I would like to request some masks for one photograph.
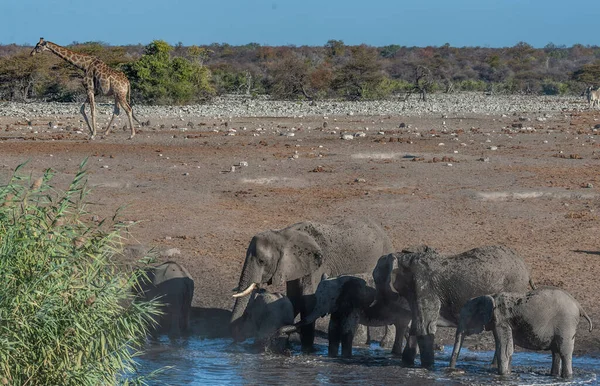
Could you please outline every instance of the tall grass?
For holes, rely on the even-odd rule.
[[[9,182],[0,188],[0,385],[105,385],[135,383],[143,384],[144,380],[131,378],[135,372],[135,357],[144,340],[152,317],[157,311],[156,303],[135,302],[131,290],[143,274],[140,270],[125,272],[112,258],[120,249],[125,230],[115,217],[101,222],[93,221],[93,216],[86,209],[87,194],[85,160],[66,191],[59,191],[50,184],[54,173],[49,169],[37,180],[22,175],[23,165],[18,166]]]

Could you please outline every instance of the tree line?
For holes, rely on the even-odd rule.
[[[576,44],[570,47],[549,44],[542,48],[535,48],[524,42],[505,48],[434,46],[427,47],[347,45],[342,40],[329,40],[324,46],[265,46],[255,43],[235,47],[225,43],[200,46],[171,45],[160,39],[145,45],[111,46],[101,42],[74,43],[66,47],[75,51],[95,55],[112,67],[122,71],[131,79],[133,103],[156,104],[179,104],[200,103],[222,94],[267,95],[275,99],[298,100],[340,99],[351,100],[367,100],[406,97],[416,92],[424,100],[429,93],[440,92],[475,91],[495,93],[562,94],[580,94],[589,85],[600,83],[600,47]],[[80,70],[49,53],[30,57],[31,46],[0,45],[0,100],[84,101],[85,97]]]

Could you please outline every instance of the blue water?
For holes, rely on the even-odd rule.
[[[513,357],[512,375],[500,377],[490,365],[494,352],[476,352],[463,348],[456,371],[452,371],[447,368],[452,348],[448,347],[436,353],[436,367],[432,370],[404,367],[398,358],[392,356],[388,349],[381,349],[377,343],[367,347],[355,347],[353,359],[327,358],[327,346],[325,340],[316,344],[317,351],[310,355],[300,354],[300,346],[293,343],[290,356],[267,354],[260,352],[250,343],[234,344],[231,339],[210,339],[194,338],[174,340],[164,337],[148,346],[144,355],[138,359],[141,374],[146,374],[158,368],[172,366],[158,379],[151,381],[150,385],[390,385],[394,384],[415,385],[564,385],[568,384],[583,385],[600,385],[600,358],[586,357],[573,357],[574,378],[567,381],[550,376],[551,356],[549,352],[516,352]]]

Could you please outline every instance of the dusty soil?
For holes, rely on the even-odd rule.
[[[182,132],[177,121],[152,116],[150,126],[141,127],[134,140],[126,140],[128,132],[119,130],[92,142],[76,130],[42,131],[54,117],[36,119],[31,124],[41,130],[16,130],[28,124],[16,117],[0,117],[0,179],[5,182],[17,165],[29,160],[26,169],[36,177],[49,167],[56,171],[55,184],[63,189],[75,174],[79,163],[87,156],[93,211],[103,218],[125,205],[120,219],[140,223],[132,228],[130,241],[165,248],[178,248],[182,254],[176,258],[188,268],[196,282],[194,304],[198,307],[230,310],[233,304],[230,291],[236,286],[248,243],[255,233],[305,220],[330,221],[346,216],[370,217],[381,221],[398,249],[423,242],[445,253],[455,253],[486,244],[504,244],[520,252],[530,267],[535,283],[560,286],[575,296],[595,322],[600,325],[600,284],[600,140],[594,126],[599,123],[599,111],[573,110],[551,115],[546,121],[514,115],[481,115],[403,117],[399,116],[322,116],[287,118],[232,118],[227,120],[196,117],[194,127]],[[589,334],[586,323],[582,319],[577,338],[576,351],[600,354],[600,328]],[[80,117],[75,109],[72,116],[60,117],[60,125],[80,126]],[[350,134],[361,132],[367,136],[342,141],[340,131]],[[472,345],[491,343],[489,337],[471,341]],[[450,342],[452,332],[446,332],[441,342]]]

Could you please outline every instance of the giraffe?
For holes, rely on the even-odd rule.
[[[130,140],[134,137],[135,133],[132,118],[139,123],[138,119],[134,116],[128,100],[130,96],[130,83],[126,76],[121,72],[113,69],[97,58],[90,55],[75,52],[49,41],[45,41],[43,37],[39,41],[30,54],[32,56],[47,50],[84,71],[83,84],[86,90],[87,96],[87,100],[81,106],[80,111],[84,118],[91,133],[91,139],[94,139],[96,135],[96,124],[95,103],[94,98],[96,91],[108,96],[114,95],[115,103],[113,114],[104,133],[106,136],[110,131],[111,125],[116,115],[120,113],[119,105],[123,108],[127,115],[131,131]],[[85,105],[87,102],[90,106],[91,118],[92,122],[91,125],[85,111]]]

